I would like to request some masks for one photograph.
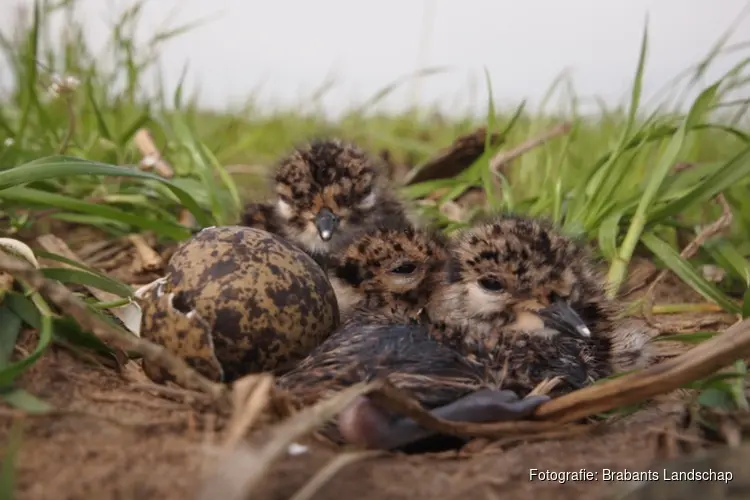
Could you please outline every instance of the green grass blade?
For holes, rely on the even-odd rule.
[[[87,214],[103,218],[102,220],[108,220],[115,221],[146,230],[152,230],[163,236],[178,240],[182,240],[192,236],[190,230],[176,223],[156,220],[147,217],[104,205],[80,200],[72,197],[24,187],[14,187],[0,191],[0,199],[10,200],[27,205],[44,205]]]
[[[713,102],[720,83],[718,82],[703,91],[695,101],[679,128],[668,144],[665,151],[661,156],[650,176],[648,183],[637,207],[616,259],[612,263],[608,276],[611,287],[611,293],[617,293],[624,276],[633,253],[642,233],[649,219],[648,212],[666,177],[675,164],[682,149],[688,132],[694,125],[698,123]]]
[[[125,298],[133,296],[133,291],[130,287],[110,278],[106,278],[86,271],[76,269],[56,268],[42,268],[40,270],[45,277],[49,279],[54,279],[66,284],[73,284],[85,286],[90,286]]]
[[[123,148],[134,136],[137,131],[149,124],[152,118],[150,112],[147,110],[140,114],[130,125],[126,126],[123,132],[118,136],[117,143]]]
[[[707,251],[722,268],[732,273],[744,282],[747,287],[750,287],[750,261],[739,251],[735,245],[728,241],[722,241],[712,247],[707,248]]]
[[[7,304],[3,303],[0,307],[0,371],[9,364],[19,335],[21,331],[22,323],[21,318],[11,310]]]
[[[226,188],[229,192],[232,203],[232,221],[234,220],[241,210],[243,205],[236,185],[233,179],[224,166],[220,163],[216,157],[203,143],[199,143],[199,151],[213,167]],[[226,223],[230,221],[223,221]]]
[[[640,51],[635,75],[631,91],[631,97],[629,105],[627,119],[614,152],[597,173],[598,174],[592,181],[587,188],[593,195],[591,206],[596,206],[593,201],[597,200],[601,203],[608,199],[608,195],[601,194],[601,188],[603,184],[610,176],[618,160],[624,152],[632,131],[635,125],[637,113],[640,105],[643,84],[643,80],[648,50],[648,19],[646,19],[642,35]],[[587,216],[590,217],[596,216],[596,210],[587,210]]]
[[[689,285],[697,292],[708,300],[712,301],[731,313],[741,313],[741,307],[730,299],[715,286],[709,282],[688,262],[682,258],[676,250],[652,233],[644,233],[641,238],[645,246],[672,271],[681,279]]]
[[[92,274],[94,274],[103,279],[112,281],[123,287],[122,283],[95,269],[83,263],[61,256],[57,254],[41,250],[36,250],[35,253],[36,257],[51,260],[69,265]],[[130,293],[126,296],[131,296],[133,292],[131,288],[125,285]]]
[[[439,74],[446,72],[447,68],[441,67],[433,67],[420,69],[408,74],[399,77],[375,92],[372,96],[367,99],[352,112],[358,114],[364,114],[368,110],[375,106],[390,95],[399,88],[409,82],[416,78],[423,78]]]
[[[496,116],[495,105],[490,74],[486,68],[484,69],[485,79],[488,95],[486,123],[485,152],[477,162],[474,171],[478,171],[478,179],[480,179],[491,209],[496,210],[500,207],[502,202],[496,192],[496,187],[491,176],[496,175],[489,170],[489,164],[491,147],[491,139],[496,127]],[[509,193],[503,193],[506,197]]]
[[[663,341],[677,341],[694,344],[701,343],[712,338],[718,334],[717,332],[695,332],[693,333],[682,334],[662,335],[657,337],[652,340],[656,342]]]
[[[447,179],[438,179],[419,183],[404,187],[400,189],[401,194],[410,199],[417,199],[433,193],[437,190],[455,185],[456,179],[451,178]]]
[[[212,212],[218,220],[223,220],[225,215],[224,208],[218,195],[218,191],[213,174],[206,164],[200,152],[195,138],[187,125],[179,115],[175,115],[172,121],[172,125],[177,139],[182,147],[186,150],[201,181],[205,187]]]
[[[666,177],[676,162],[684,144],[687,134],[704,115],[714,101],[720,82],[718,82],[703,91],[694,103],[685,119],[675,135],[670,141],[664,154],[660,159],[650,178],[636,213],[637,218],[643,217],[657,194]]]
[[[71,344],[85,349],[89,349],[99,353],[112,355],[113,351],[97,337],[89,332],[83,331],[75,321],[66,317],[55,317],[53,320],[53,335],[67,341]],[[6,295],[6,301],[13,311],[27,324],[33,328],[40,329],[42,325],[42,315],[39,310],[30,299],[18,293],[13,292]]]
[[[726,384],[721,384],[723,385],[712,387],[700,387],[703,389],[697,398],[697,402],[702,406],[726,411],[733,410],[733,400],[731,394],[730,386]]]
[[[16,419],[13,423],[7,435],[7,442],[3,447],[4,451],[3,456],[2,465],[0,469],[0,498],[3,500],[14,500],[16,497],[16,466],[18,457],[18,453],[21,447],[23,433],[24,419]]]
[[[714,174],[696,184],[692,191],[656,209],[650,216],[650,221],[660,221],[668,217],[681,213],[688,208],[702,202],[708,201],[719,193],[729,188],[750,175],[750,145],[716,170]]]
[[[35,349],[29,356],[18,361],[10,364],[0,370],[0,387],[8,385],[20,375],[38,359],[44,352],[52,341],[52,318],[47,315],[41,315],[41,326],[39,334],[39,340]]]
[[[38,398],[25,390],[18,388],[9,388],[11,389],[0,390],[0,396],[6,403],[27,413],[32,414],[43,414],[52,411],[54,407]]]
[[[113,141],[113,136],[100,108],[95,97],[96,92],[93,86],[91,79],[88,79],[86,85],[87,90],[86,94],[93,111],[97,126],[97,129],[101,137],[109,141]]]
[[[598,232],[598,236],[599,248],[603,255],[610,261],[615,258],[617,250],[617,239],[619,226],[622,215],[618,213],[616,213],[604,220],[600,226]]]
[[[638,62],[632,88],[627,118],[619,138],[617,145],[609,156],[595,168],[590,170],[589,176],[580,181],[577,195],[574,199],[571,209],[571,217],[578,221],[585,220],[589,217],[596,216],[595,210],[590,209],[597,205],[599,199],[598,195],[601,185],[609,177],[609,173],[614,167],[617,161],[626,149],[635,121],[640,102],[643,78],[648,50],[648,19],[646,19],[642,36]]]
[[[28,34],[28,44],[26,48],[24,66],[24,80],[25,84],[21,90],[23,93],[23,108],[19,127],[15,138],[20,146],[24,146],[26,141],[26,134],[29,124],[31,109],[37,104],[38,99],[36,87],[38,80],[38,69],[37,65],[39,49],[40,26],[41,20],[41,9],[38,1],[34,2],[32,27]]]
[[[53,156],[44,158],[0,172],[0,197],[5,189],[22,184],[56,178],[69,178],[73,176],[86,175],[128,177],[144,180],[156,181],[165,185],[195,217],[201,226],[211,226],[213,222],[195,201],[190,194],[179,188],[165,178],[133,168],[115,166],[73,157],[59,156]]]

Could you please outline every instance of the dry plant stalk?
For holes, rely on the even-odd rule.
[[[234,382],[232,386],[233,406],[236,410],[232,414],[231,419],[227,427],[226,437],[223,445],[228,448],[234,446],[244,437],[266,408],[269,401],[274,380],[272,376],[268,374],[246,376]]]
[[[378,387],[379,382],[357,384],[339,392],[329,398],[303,410],[269,429],[268,438],[264,445],[257,447],[251,447],[243,445],[235,446],[229,450],[222,448],[223,454],[215,465],[215,471],[203,484],[198,495],[198,500],[213,500],[217,498],[228,500],[245,500],[264,478],[272,466],[287,452],[289,445],[306,436],[331,419],[350,404],[358,397]]]
[[[197,389],[210,395],[221,406],[227,407],[229,403],[225,386],[210,381],[195,371],[181,359],[160,346],[118,329],[92,313],[84,302],[79,299],[63,285],[58,282],[46,279],[42,274],[25,261],[0,253],[0,269],[26,281],[29,285],[48,298],[58,307],[73,318],[82,328],[91,332],[104,342],[124,350],[136,352],[149,361],[166,369],[185,387]]]
[[[133,141],[143,156],[139,166],[145,170],[153,168],[160,176],[170,179],[174,176],[174,170],[163,158],[161,153],[156,146],[150,133],[147,129],[140,129],[135,135]],[[179,222],[186,227],[191,227],[195,225],[195,219],[188,209],[183,208],[180,213]],[[143,261],[144,268],[148,270],[146,261]]]
[[[550,379],[546,379],[538,384],[529,394],[530,396],[535,395],[546,395],[550,393],[554,388],[562,382],[563,378],[561,376],[557,376]]]
[[[162,269],[164,263],[162,258],[145,240],[142,235],[136,234],[128,234],[128,239],[132,244],[136,251],[141,270],[150,271],[157,271]]]
[[[150,133],[147,129],[143,128],[136,132],[133,139],[136,146],[144,157],[139,165],[142,169],[147,170],[153,169],[161,176],[167,178],[171,178],[175,175],[172,167],[163,159],[160,151],[156,146]]]
[[[379,388],[374,389],[368,396],[377,404],[393,412],[410,418],[424,428],[437,432],[450,435],[494,438],[520,434],[532,434],[560,429],[560,424],[556,422],[544,422],[527,420],[521,421],[481,423],[455,422],[442,419],[434,416],[421,407],[419,403],[389,383],[384,382]],[[568,428],[583,427],[588,427],[572,425]]]
[[[544,144],[548,141],[558,136],[566,134],[572,129],[572,123],[565,122],[550,129],[536,137],[528,140],[509,150],[499,152],[489,161],[489,170],[495,174],[501,174],[506,165],[515,159],[532,150]]]

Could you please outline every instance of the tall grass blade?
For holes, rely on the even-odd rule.
[[[0,499],[5,500],[15,500],[16,496],[16,465],[18,457],[18,453],[21,447],[24,424],[24,419],[16,419],[13,423],[7,435],[7,442],[3,447],[4,451],[3,456],[2,465],[0,469]]]
[[[742,308],[729,298],[715,286],[709,282],[688,262],[684,260],[675,249],[658,237],[651,233],[643,233],[642,240],[645,246],[672,271],[681,279],[690,286],[697,292],[707,299],[717,304],[730,313],[740,314]]]
[[[703,117],[713,102],[720,83],[718,82],[703,91],[696,100],[677,131],[671,139],[650,176],[644,192],[639,202],[616,259],[612,263],[608,277],[611,287],[611,293],[616,293],[624,277],[634,250],[649,219],[648,212],[666,177],[675,164],[680,153],[688,133]]]

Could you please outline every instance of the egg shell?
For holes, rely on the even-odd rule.
[[[208,378],[230,382],[246,374],[264,371],[277,371],[300,359],[325,340],[339,325],[339,311],[333,289],[323,269],[306,253],[285,239],[259,229],[236,226],[206,228],[182,244],[171,257],[163,281],[148,291],[140,301],[143,310],[142,337],[162,345],[177,354]],[[172,378],[144,361],[144,369],[149,377],[159,382]]]

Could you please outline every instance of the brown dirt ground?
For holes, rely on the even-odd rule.
[[[204,447],[219,436],[226,422],[197,397],[183,390],[158,388],[146,378],[137,362],[130,360],[120,372],[87,361],[55,345],[21,379],[19,385],[57,408],[53,415],[25,416],[6,406],[0,406],[0,442],[6,443],[14,421],[23,420],[22,445],[16,460],[18,500],[67,499],[194,499],[210,463]],[[667,446],[665,442],[696,443],[701,447],[704,441],[697,428],[683,426],[685,404],[674,394],[637,413],[610,423],[595,434],[501,448],[491,444],[480,451],[409,456],[396,454],[359,461],[343,468],[317,491],[312,498],[408,499],[511,498],[551,498],[592,499],[607,498],[627,485],[601,480],[601,470],[647,470],[660,460],[691,448]],[[283,458],[251,493],[253,499],[286,499],[291,497],[337,453],[328,447],[313,441],[307,453]],[[584,468],[599,474],[599,481],[544,482],[528,480],[530,470],[574,471]],[[665,279],[657,294],[657,302],[701,301],[671,277]],[[21,350],[34,348],[35,333],[27,330],[18,344]],[[114,273],[132,283],[149,281],[126,271]],[[713,320],[717,329],[732,321],[724,315]],[[669,318],[683,325],[695,324],[693,317]]]

